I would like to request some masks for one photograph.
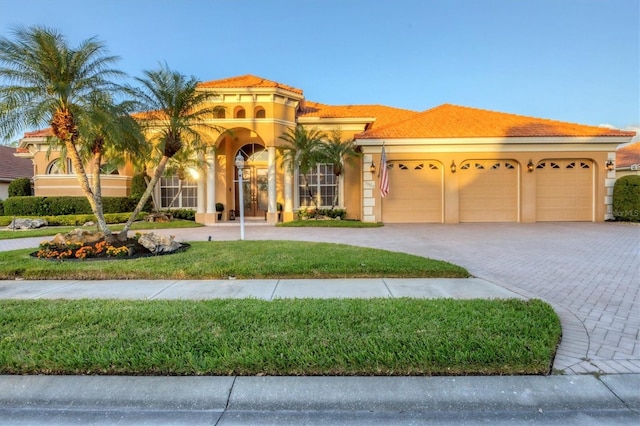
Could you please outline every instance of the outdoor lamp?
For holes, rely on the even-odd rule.
[[[454,161],[452,161],[450,168],[451,169],[451,173],[455,173],[456,171],[456,165]]]
[[[527,168],[528,172],[533,172],[534,170],[534,165],[531,159],[530,159],[527,165]]]
[[[235,160],[235,164],[238,169],[238,188],[239,202],[240,224],[240,239],[243,240],[245,239],[244,214],[244,205],[243,182],[243,177],[244,159],[241,153],[239,152]]]
[[[376,168],[375,164],[372,160],[370,167],[370,172],[373,174],[375,174]]]
[[[614,162],[610,157],[605,164],[607,170],[609,171],[613,171],[614,169]]]
[[[241,153],[238,153],[237,157],[235,159],[235,164],[237,168],[241,170],[242,169],[244,168],[244,159]]]

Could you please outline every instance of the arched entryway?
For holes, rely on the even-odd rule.
[[[238,176],[238,171],[235,167],[235,208],[236,214],[240,214],[240,207],[244,208],[244,215],[247,217],[265,217],[268,209],[268,153],[263,145],[254,142],[242,146],[235,154],[234,159],[240,152],[245,162],[243,172],[243,202],[241,203],[239,199]]]

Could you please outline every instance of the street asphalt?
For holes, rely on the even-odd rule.
[[[268,280],[42,281],[0,281],[0,299],[60,298],[118,298],[151,299],[253,297],[269,300],[285,297],[372,297],[539,298],[551,304],[562,320],[563,336],[550,376],[460,377],[129,377],[107,376],[0,376],[0,425],[11,424],[275,424],[281,425],[318,424],[493,424],[640,425],[640,225],[613,223],[548,223],[526,224],[391,225],[369,229],[317,228],[281,228],[248,222],[245,238],[264,240],[300,240],[342,243],[404,252],[448,261],[466,267],[475,278],[451,280],[436,279]],[[157,231],[183,241],[238,240],[238,225]],[[0,240],[0,251],[36,247],[43,238]]]

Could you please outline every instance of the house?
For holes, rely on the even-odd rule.
[[[616,162],[615,166],[616,170],[616,178],[629,175],[640,175],[640,141],[632,144],[628,144],[618,148],[616,152]]]
[[[21,158],[17,158],[13,155],[17,152],[16,148],[2,145],[0,145],[0,200],[8,199],[8,192],[9,184],[16,179],[21,178],[31,178],[33,175],[33,166],[30,160]]]
[[[310,179],[314,198],[323,206],[330,206],[336,194],[339,206],[347,210],[347,218],[392,223],[413,222],[438,223],[483,222],[601,221],[610,217],[616,146],[630,142],[635,133],[606,128],[576,124],[447,104],[420,112],[380,105],[327,105],[306,100],[301,89],[251,75],[200,83],[200,89],[216,92],[215,104],[226,108],[212,123],[231,131],[209,137],[209,150],[202,155],[206,165],[197,178],[191,177],[185,182],[176,206],[196,209],[196,221],[207,224],[218,222],[214,204],[223,203],[227,213],[222,220],[229,220],[229,212],[243,208],[247,217],[262,217],[272,224],[277,218],[276,205],[282,203],[284,221],[294,220],[296,210],[312,204],[299,176],[283,166],[277,147],[282,144],[281,134],[299,124],[325,131],[340,130],[344,139],[354,140],[363,154],[356,164],[347,164],[337,188],[331,165],[319,164]],[[68,168],[64,172],[54,161],[46,159],[47,130],[25,134],[19,145],[35,163],[35,195],[82,194]],[[133,170],[129,164],[103,179],[103,195],[127,195]],[[166,207],[178,190],[178,177],[164,177],[156,189],[160,207]],[[239,154],[243,160],[243,201],[239,201],[238,174],[234,161]],[[383,198],[378,188],[382,166],[388,178],[390,192]],[[386,162],[381,164],[382,149],[386,153]]]

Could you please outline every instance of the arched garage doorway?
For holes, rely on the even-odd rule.
[[[540,161],[535,167],[536,181],[536,221],[594,221],[594,178],[593,173],[594,169],[592,160],[578,159],[552,159]]]
[[[518,199],[519,195],[518,174],[518,163],[511,160],[498,159],[494,160],[469,160],[462,163],[459,168],[459,222],[518,222]]]
[[[413,160],[411,161],[389,161],[387,164],[390,186],[389,194],[382,199],[382,220],[386,223],[443,223],[443,168],[441,163],[433,160]]]

